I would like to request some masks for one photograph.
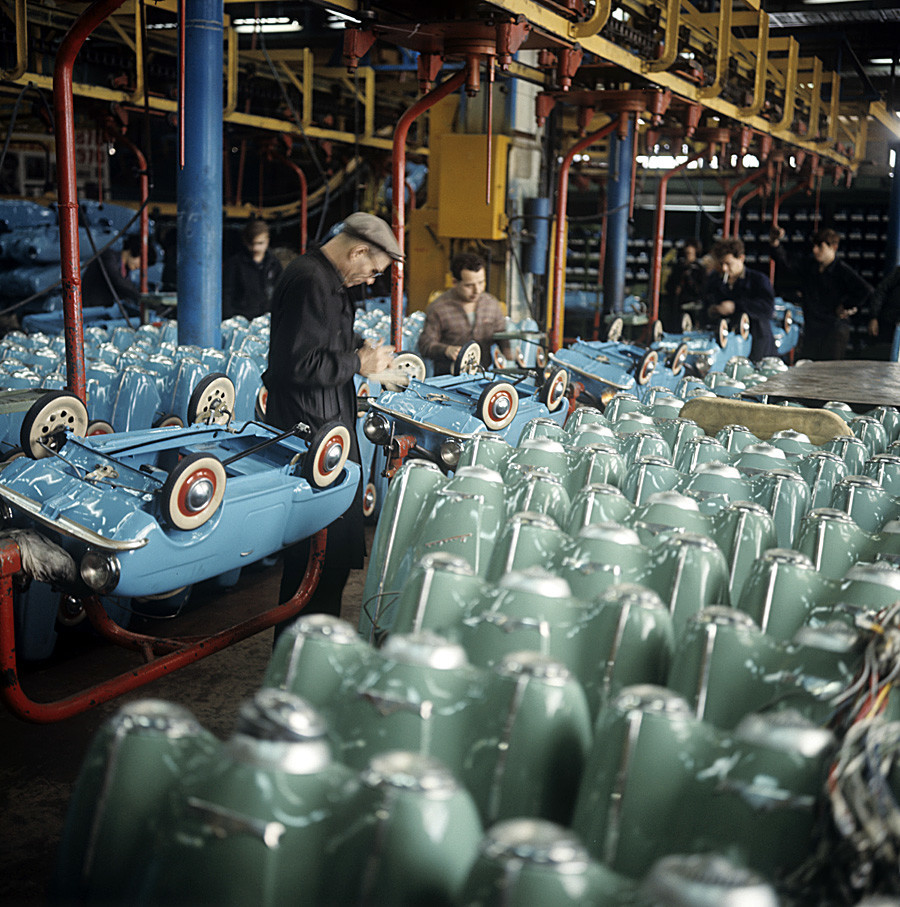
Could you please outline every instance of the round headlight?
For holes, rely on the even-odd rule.
[[[391,436],[391,426],[389,421],[385,415],[376,411],[370,411],[364,422],[363,430],[367,439],[373,443],[379,445],[387,444]]]
[[[89,549],[82,558],[80,566],[81,577],[87,586],[93,591],[99,594],[105,594],[111,592],[118,583],[120,576],[120,569],[118,560],[115,555]]]
[[[440,457],[443,463],[449,468],[453,468],[458,464],[462,450],[462,445],[457,439],[445,439],[440,447]]]

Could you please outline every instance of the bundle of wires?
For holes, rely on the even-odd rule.
[[[823,834],[814,857],[788,881],[788,890],[804,900],[817,890],[816,904],[853,903],[866,895],[900,895],[900,721],[888,719],[889,696],[900,675],[900,601],[877,613],[861,612],[856,615],[855,624],[866,641],[862,669],[852,685],[834,698],[835,711],[830,727],[840,742],[825,785],[830,815],[823,816]]]

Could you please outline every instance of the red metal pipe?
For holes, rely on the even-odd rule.
[[[67,387],[86,403],[86,388],[83,340],[82,292],[78,227],[78,206],[74,130],[73,70],[75,59],[83,43],[98,25],[123,4],[125,0],[97,0],[72,23],[57,52],[53,81],[53,96],[56,130],[56,149],[62,283],[66,351]]]
[[[651,265],[651,281],[649,291],[649,317],[651,324],[658,316],[662,265],[664,228],[665,222],[665,205],[668,182],[673,176],[687,168],[688,165],[698,160],[714,150],[715,144],[710,142],[703,150],[692,155],[684,162],[661,175],[657,193],[657,205],[655,217],[654,244]]]
[[[757,186],[739,199],[735,206],[734,221],[734,228],[733,235],[738,238],[740,219],[742,209],[748,201],[763,194],[763,186]]]
[[[733,198],[737,191],[745,185],[758,177],[767,167],[763,166],[746,175],[732,184],[726,189],[724,205],[723,226],[723,238],[730,238],[730,226]]]
[[[395,130],[393,141],[392,180],[392,203],[393,229],[402,253],[405,247],[405,184],[406,142],[409,129],[412,123],[419,115],[456,90],[465,82],[469,67],[465,67],[418,100],[400,117]],[[396,350],[400,351],[402,344],[402,306],[404,283],[404,261],[393,261],[391,272],[391,341]]]
[[[565,241],[565,233],[569,170],[576,154],[613,132],[628,114],[622,113],[599,130],[580,139],[571,147],[564,157],[559,169],[557,191],[552,298],[551,311],[551,325],[549,335],[550,350],[556,352],[562,344],[564,306],[563,302],[565,259],[563,248]]]
[[[300,184],[300,250],[301,254],[305,253],[308,239],[308,231],[307,222],[308,186],[305,174],[300,166],[285,154],[270,149],[268,153],[269,157],[281,162],[293,170],[297,176]]]
[[[108,618],[96,602],[96,606],[102,613],[101,625],[105,635],[120,645],[152,652],[157,642],[171,651],[155,660],[58,701],[42,703],[29,699],[20,686],[17,673],[12,578],[22,569],[19,548],[11,539],[0,540],[0,648],[3,676],[0,693],[5,704],[18,718],[37,723],[50,723],[71,717],[206,657],[298,614],[307,603],[318,583],[325,552],[326,529],[314,536],[307,568],[297,593],[288,601],[208,637],[173,640],[147,637],[124,630]]]
[[[148,293],[149,243],[149,212],[147,203],[149,196],[149,175],[146,158],[140,148],[123,133],[119,133],[109,122],[107,128],[108,135],[113,142],[117,141],[126,145],[136,157],[138,163],[140,180],[140,194],[142,206],[139,219],[141,243],[140,264],[140,288],[142,293]]]

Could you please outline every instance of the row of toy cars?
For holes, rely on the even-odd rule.
[[[26,200],[0,199],[0,299],[3,307],[20,302],[27,297],[37,297],[27,311],[59,311],[62,307],[60,256],[60,236],[56,206],[45,206]],[[122,248],[122,234],[127,229],[137,233],[135,210],[119,205],[84,201],[79,204],[79,247],[82,266],[100,250],[111,242],[117,251]],[[161,262],[151,267],[148,277],[150,283],[157,284],[161,279],[162,266]],[[90,308],[92,300],[86,299],[85,304]]]

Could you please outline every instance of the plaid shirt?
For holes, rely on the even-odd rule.
[[[490,347],[495,333],[505,330],[505,318],[499,301],[490,293],[481,293],[476,302],[474,325],[470,324],[462,302],[457,298],[455,290],[450,288],[433,301],[428,308],[418,343],[420,354],[435,361],[435,374],[449,374],[451,362],[445,355],[448,346],[462,346],[475,339],[480,345],[482,350],[482,365],[488,367],[491,363]]]

